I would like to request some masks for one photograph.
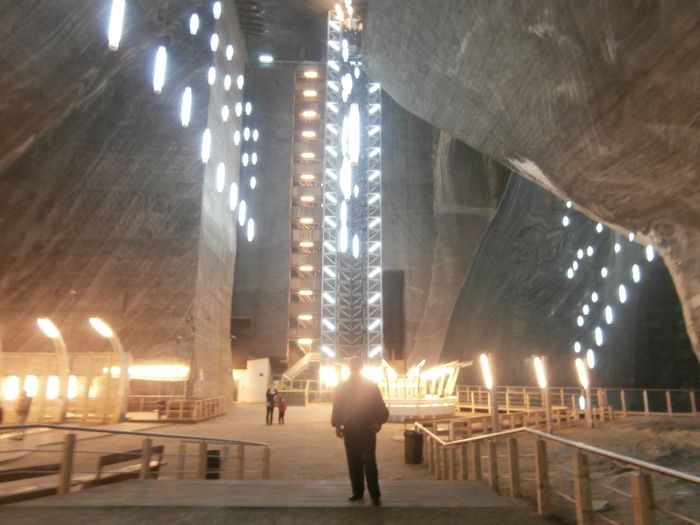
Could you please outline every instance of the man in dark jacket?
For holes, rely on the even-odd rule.
[[[337,437],[344,439],[352,490],[350,501],[358,501],[364,497],[364,479],[366,476],[367,486],[374,505],[381,505],[381,495],[378,482],[378,473],[376,459],[376,435],[389,417],[389,412],[375,383],[361,376],[362,361],[355,356],[350,363],[350,377],[337,387],[333,404],[331,423],[335,428]]]

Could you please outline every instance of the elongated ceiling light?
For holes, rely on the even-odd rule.
[[[192,96],[192,91],[190,87],[186,87],[183,93],[181,107],[181,123],[183,127],[188,127],[190,120],[191,116]]]
[[[122,34],[125,8],[125,0],[113,0],[111,8],[108,32],[108,44],[110,50],[115,51],[118,49]]]
[[[160,94],[164,85],[165,81],[167,58],[167,52],[165,46],[159,46],[156,55],[153,81],[154,91],[156,94]]]

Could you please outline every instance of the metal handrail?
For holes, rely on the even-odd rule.
[[[65,430],[79,432],[86,432],[141,436],[148,437],[171,438],[175,439],[211,442],[233,445],[243,445],[252,446],[269,447],[269,443],[241,440],[234,440],[221,438],[162,433],[142,431],[135,431],[89,427],[85,427],[70,425],[46,424],[28,424],[24,425],[4,425],[0,426],[0,431],[7,430],[17,430],[37,428],[45,428],[57,430]]]
[[[644,470],[661,474],[698,484],[700,484],[700,477],[690,473],[672,469],[617,453],[577,441],[567,439],[527,427],[517,428],[449,442],[445,442],[438,436],[424,427],[417,421],[414,426],[429,435],[443,446],[449,447],[501,437],[521,432],[526,432],[554,442],[605,457],[612,460],[631,465]]]

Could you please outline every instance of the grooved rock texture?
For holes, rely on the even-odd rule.
[[[257,187],[253,193],[243,188],[251,215],[256,218],[256,238],[252,244],[242,239],[241,249],[237,253],[233,302],[233,316],[251,318],[250,332],[246,335],[237,334],[233,344],[235,351],[248,356],[270,357],[276,360],[285,357],[287,352],[287,339],[290,264],[289,260],[290,246],[291,167],[294,121],[293,109],[296,66],[279,66],[268,69],[250,69],[246,82],[253,95],[255,122],[261,133],[258,144]]]
[[[405,287],[406,343],[405,356],[409,363],[415,363],[424,358],[434,363],[439,360],[452,311],[491,218],[495,212],[509,174],[508,170],[407,112],[388,97],[384,95],[382,116],[383,132],[383,265],[385,269],[399,269],[404,271]]]
[[[597,231],[595,222],[565,206],[563,202],[534,183],[514,174],[510,180],[499,209],[488,229],[452,313],[442,356],[444,360],[455,359],[476,360],[481,352],[493,352],[499,382],[503,384],[534,384],[535,379],[530,356],[540,354],[546,355],[549,377],[556,378],[556,384],[577,384],[572,362],[575,356],[585,357],[589,349],[593,351],[595,366],[592,374],[595,384],[620,387],[696,387],[700,382],[700,369],[686,334],[679,302],[666,267],[659,257],[647,261],[644,247],[607,228]],[[464,371],[472,383],[481,383],[479,366]],[[620,302],[619,284],[625,286],[626,300]],[[639,270],[639,282],[635,282],[632,269],[635,264]],[[571,222],[565,229],[561,225],[565,214]],[[567,278],[567,268],[577,268],[572,277]],[[596,327],[600,329],[600,341],[595,338]]]
[[[137,362],[190,362],[194,371],[189,391],[198,396],[230,392],[229,320],[235,246],[235,232],[227,193],[219,193],[215,183],[216,166],[223,161],[227,165],[226,186],[238,178],[239,151],[230,144],[235,117],[225,125],[220,116],[221,105],[241,99],[241,92],[225,93],[221,84],[224,68],[233,75],[242,71],[245,49],[232,2],[224,2],[224,14],[217,24],[223,46],[213,58],[208,41],[214,24],[209,5],[201,9],[202,28],[194,39],[186,29],[192,5],[184,0],[128,1],[120,50],[110,53],[105,36],[111,2],[85,3],[59,0],[50,2],[18,2],[0,9],[0,59],[5,66],[0,82],[0,201],[0,330],[5,351],[30,351],[50,348],[33,321],[39,316],[50,316],[62,330],[70,352],[108,350],[106,342],[94,336],[86,319],[97,314],[111,324]],[[156,46],[168,46],[166,83],[161,95],[153,94],[152,79]],[[180,103],[184,87],[192,86],[194,100],[189,128],[180,126]],[[199,158],[203,128],[212,129],[212,156],[206,167]],[[219,70],[218,83],[210,89],[205,76],[212,61]],[[222,48],[231,42],[238,51],[232,62],[226,62]]]
[[[635,230],[641,241],[653,243],[663,255],[680,297],[688,333],[696,353],[700,356],[700,188],[697,121],[700,104],[697,94],[700,83],[700,20],[696,3],[688,1],[631,3],[604,1],[566,4],[545,0],[523,3],[502,0],[425,2],[420,0],[377,0],[368,4],[368,17],[363,42],[367,70],[399,104],[478,151],[520,173],[620,231]]]

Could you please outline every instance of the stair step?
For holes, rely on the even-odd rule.
[[[349,481],[320,481],[290,480],[249,481],[136,480],[119,484],[2,507],[3,519],[15,525],[41,523],[51,521],[57,523],[114,525],[128,523],[149,525],[183,523],[282,523],[287,524],[330,523],[398,523],[405,524],[452,523],[483,525],[495,523],[521,525],[549,523],[536,517],[533,506],[501,496],[490,490],[485,483],[473,481],[449,481],[385,480],[381,481],[383,506],[378,508],[371,505],[369,498],[357,503],[348,503]]]

